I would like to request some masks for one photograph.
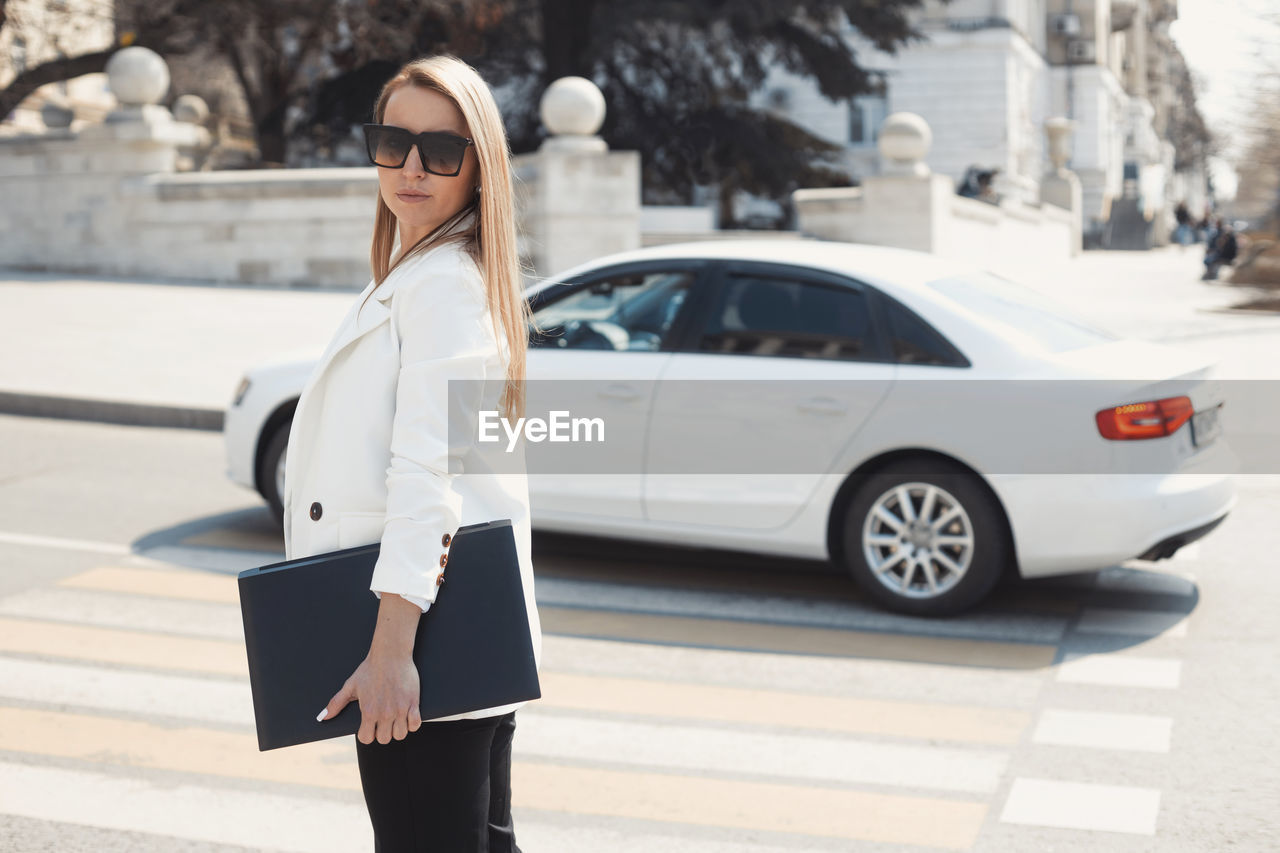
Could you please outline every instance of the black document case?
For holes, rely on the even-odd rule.
[[[336,716],[320,722],[315,718],[366,656],[374,630],[379,601],[369,588],[381,544],[376,543],[248,569],[237,576],[258,740],[260,751],[357,733],[361,720],[358,701],[352,701]],[[541,697],[514,537],[509,518],[460,527],[451,542],[444,583],[438,588],[436,600],[420,620],[414,650],[421,686],[420,712],[423,721]]]

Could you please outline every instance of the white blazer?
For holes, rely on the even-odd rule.
[[[289,560],[380,541],[381,545],[370,588],[375,597],[384,592],[400,593],[425,609],[433,602],[452,538],[460,526],[509,517],[515,538],[535,659],[540,665],[541,633],[534,595],[528,486],[525,473],[494,473],[472,446],[449,436],[449,393],[453,394],[455,431],[459,411],[496,410],[507,366],[508,346],[493,335],[482,274],[475,262],[455,241],[406,259],[375,289],[372,280],[351,306],[306,383],[296,407],[286,453],[284,508],[285,557]],[[477,718],[507,713],[525,702],[438,719]],[[446,383],[451,379],[485,380],[482,400],[479,382],[463,383],[465,401]],[[525,471],[522,440],[513,452],[519,455],[515,471]]]

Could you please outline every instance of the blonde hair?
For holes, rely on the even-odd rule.
[[[510,361],[500,404],[508,421],[525,415],[524,383],[531,310],[524,293],[517,241],[511,156],[505,128],[491,90],[474,68],[452,55],[441,54],[410,61],[385,83],[375,103],[373,122],[382,124],[389,96],[404,86],[413,85],[438,91],[454,102],[463,116],[477,156],[480,190],[456,213],[412,246],[403,248],[394,265],[389,262],[397,231],[397,220],[378,192],[370,258],[376,290],[389,273],[409,256],[446,242],[460,241],[482,271],[496,338],[507,341]],[[451,235],[450,231],[473,210],[477,214],[472,225]]]

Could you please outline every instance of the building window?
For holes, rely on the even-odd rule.
[[[850,119],[849,142],[853,145],[871,145],[877,141],[880,127],[887,114],[886,100],[883,96],[861,95],[853,98],[850,104]]]
[[[870,92],[855,96],[849,100],[849,144],[854,146],[865,145],[874,145],[878,139],[880,127],[887,115],[887,89],[884,74],[872,72],[872,88]]]

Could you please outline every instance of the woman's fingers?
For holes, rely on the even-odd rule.
[[[376,720],[376,740],[382,744],[388,744],[393,739],[399,741],[404,740],[410,730],[417,731],[417,726],[410,728],[410,714],[416,714],[417,710],[416,706],[407,713],[403,711],[390,716],[385,716]],[[417,725],[421,725],[420,718]]]
[[[326,710],[331,718],[353,699],[358,699],[361,715],[357,738],[362,744],[369,745],[376,741],[381,744],[389,744],[392,739],[403,740],[410,731],[416,731],[422,724],[418,703],[418,681],[417,672],[412,660],[391,660],[375,655],[366,658],[331,701]]]
[[[376,733],[376,727],[378,723],[378,717],[367,708],[363,701],[360,706],[361,714],[361,722],[357,734],[357,739],[362,743],[367,745],[373,743]]]
[[[381,744],[390,744],[392,736],[393,719],[389,718],[379,719],[376,728],[376,739]]]
[[[340,690],[334,695],[326,706],[317,717],[318,721],[333,719],[355,696],[353,681],[349,678]]]

